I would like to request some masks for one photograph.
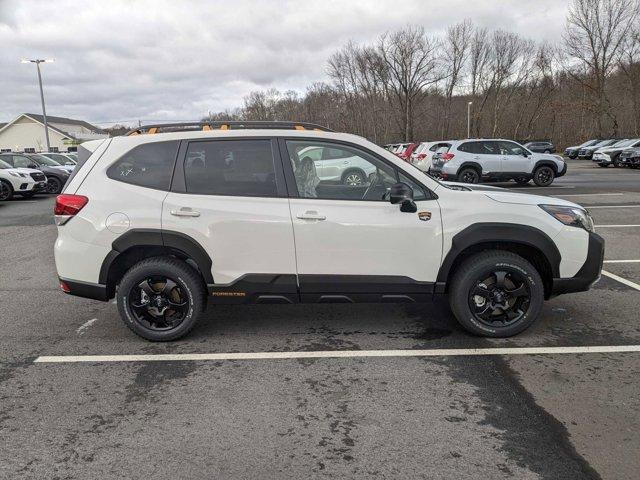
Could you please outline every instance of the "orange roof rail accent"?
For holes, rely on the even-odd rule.
[[[301,125],[295,125],[295,130],[307,130]]]
[[[220,130],[229,130],[229,125],[225,124],[223,124],[220,126]]]
[[[208,131],[212,130],[211,126],[207,125],[204,125],[202,129],[204,131]]]
[[[147,133],[150,134],[154,134],[158,133],[159,129],[158,127],[150,127]]]
[[[136,130],[136,131],[131,132],[126,135],[130,135],[128,136],[136,135],[140,135],[140,131]]]

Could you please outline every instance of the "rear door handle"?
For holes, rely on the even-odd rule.
[[[187,207],[183,207],[178,210],[172,210],[171,209],[170,214],[175,216],[190,217],[198,217],[200,216],[200,212],[190,209],[192,208]]]
[[[326,220],[326,216],[318,214],[318,212],[316,211],[305,211],[307,212],[297,214],[297,218],[299,219],[308,220],[316,220],[321,221]]]

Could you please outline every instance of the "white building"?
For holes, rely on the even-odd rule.
[[[46,143],[43,119],[42,115],[23,113],[7,124],[0,124],[0,152],[12,151],[17,152],[23,151],[28,152],[35,152],[46,151]],[[63,152],[76,149],[76,146],[84,141],[109,137],[104,131],[84,121],[60,117],[47,116],[47,120],[51,150]]]

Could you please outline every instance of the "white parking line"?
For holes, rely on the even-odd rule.
[[[80,326],[76,331],[77,334],[82,335],[83,335],[86,330],[87,329],[94,323],[99,319],[95,318],[94,318],[89,320]]]
[[[602,270],[601,273],[605,276],[624,284],[639,291],[640,291],[640,285],[637,284],[633,282],[622,277],[616,275],[612,273]]]
[[[271,352],[227,353],[189,354],[151,354],[129,355],[92,355],[70,356],[40,356],[35,359],[33,363],[83,363],[168,361],[255,360],[326,358],[397,357],[434,357],[467,356],[520,355],[609,353],[623,353],[640,352],[640,345],[623,345],[621,346],[594,346],[490,348],[451,349],[407,350],[349,350],[325,351]]]
[[[595,225],[595,228],[629,228],[640,227],[640,224],[630,224],[626,225]]]
[[[604,260],[604,261],[605,264],[609,263],[613,264],[624,263],[640,263],[640,259],[629,259],[627,260]]]
[[[586,208],[590,210],[593,209],[597,209],[616,208],[640,208],[640,205],[598,205],[594,206],[582,205]]]
[[[566,197],[572,197],[593,196],[621,196],[625,194],[623,193],[588,193],[584,194],[555,194],[551,196]]]

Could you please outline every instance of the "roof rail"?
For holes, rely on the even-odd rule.
[[[126,135],[151,134],[160,133],[190,131],[205,131],[217,129],[224,130],[259,129],[281,129],[312,130],[328,132],[333,132],[333,130],[317,124],[305,122],[279,121],[203,121],[199,122],[171,123],[144,125],[129,131]]]

